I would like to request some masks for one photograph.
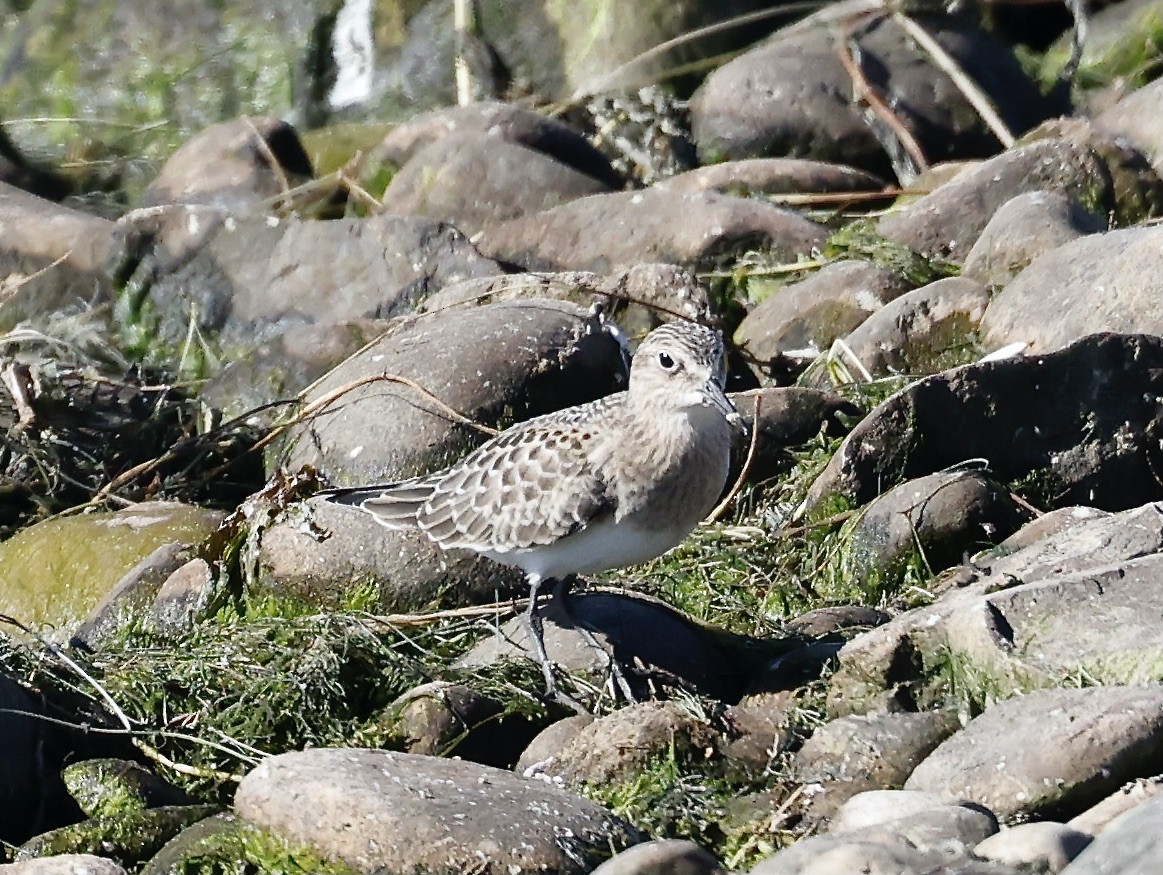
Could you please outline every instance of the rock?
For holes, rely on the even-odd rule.
[[[678,681],[681,687],[723,701],[736,701],[742,691],[745,667],[732,660],[706,630],[663,602],[644,596],[597,591],[571,593],[564,607],[556,597],[542,610],[545,647],[550,660],[569,672],[589,677],[599,688],[608,681],[611,653],[635,694],[642,697],[651,689],[666,689]],[[458,664],[469,667],[489,664],[505,658],[530,658],[532,653],[526,622],[519,616],[501,625],[497,633],[479,642],[461,657]]]
[[[874,263],[854,260],[842,260],[828,264],[805,279],[787,286],[752,308],[735,332],[735,342],[761,363],[768,363],[781,354],[801,358],[812,358],[830,347],[833,341],[851,332],[873,313],[906,291],[907,286],[893,271]]]
[[[802,784],[822,784],[822,793],[812,795],[810,813],[813,818],[827,817],[849,798],[865,791],[895,789],[901,787],[915,767],[957,728],[956,716],[948,712],[933,711],[916,713],[887,713],[842,717],[818,727],[793,757],[791,767],[795,779]]]
[[[31,625],[51,624],[68,629],[93,610],[94,605],[144,559],[166,543],[197,544],[217,528],[222,518],[222,513],[171,502],[142,502],[120,511],[96,513],[48,520],[31,526],[0,545],[0,564],[5,568],[5,585],[0,596],[0,611]]]
[[[256,341],[265,343],[290,328],[318,324],[341,324],[363,319],[384,318],[408,311],[417,302],[445,285],[465,278],[499,274],[498,265],[482,257],[457,230],[428,220],[384,215],[316,222],[249,215],[233,216],[205,206],[176,205],[129,212],[118,224],[125,238],[123,269],[130,289],[118,313],[133,343],[159,345],[175,355],[195,328],[221,360],[253,355]],[[218,359],[210,355],[203,364],[206,373],[216,373]],[[289,351],[298,358],[312,359],[317,354],[310,349]]]
[[[609,188],[620,189],[625,182],[602,154],[578,131],[561,121],[517,104],[483,101],[461,106],[444,107],[416,115],[393,129],[361,162],[361,177],[368,179],[379,173],[384,165],[402,167],[416,154],[447,136],[475,134],[535,151],[600,182]]]
[[[494,225],[474,239],[478,247],[486,256],[531,270],[587,270],[607,273],[640,262],[667,262],[690,266],[704,266],[748,248],[770,250],[773,257],[793,260],[823,243],[824,229],[792,212],[758,201],[705,192],[687,194],[654,189],[644,191],[597,195],[576,200],[559,207]]]
[[[1163,228],[1155,226],[1124,229],[1083,237],[1038,257],[1001,290],[987,308],[981,326],[984,342],[994,348],[1017,342],[1028,344],[1030,354],[1058,350],[1095,331],[1163,334],[1163,324],[1151,279],[1163,270]],[[1036,301],[1037,317],[1029,310]]]
[[[949,854],[964,853],[998,830],[998,819],[987,809],[969,803],[925,802],[920,793],[906,791],[863,792],[846,803],[830,831],[830,835],[871,836],[879,834],[902,836],[913,846],[923,851],[941,850]],[[861,806],[878,803],[889,806],[869,817],[867,825],[858,829],[853,827],[852,804],[858,800]]]
[[[62,854],[46,857],[26,860],[16,863],[0,865],[0,872],[9,875],[126,875],[126,871],[119,865],[110,859],[90,854]]]
[[[469,235],[504,221],[550,209],[580,198],[609,191],[606,184],[535,150],[483,134],[466,133],[446,135],[416,152],[393,177],[383,194],[382,202],[390,213],[425,217],[450,223]]]
[[[440,607],[455,607],[493,601],[498,595],[527,593],[523,577],[518,571],[495,563],[469,550],[443,551],[420,531],[388,531],[368,515],[350,507],[334,504],[322,498],[283,507],[279,500],[269,506],[270,520],[253,529],[257,544],[257,573],[246,583],[248,598],[260,600],[268,595],[325,610],[344,610],[357,594],[366,599],[369,587],[374,587],[374,609],[383,613],[417,611]]]
[[[181,203],[213,205],[227,210],[240,211],[256,208],[265,213],[264,202],[274,204],[278,196],[313,177],[313,168],[294,128],[280,119],[270,116],[253,116],[211,125],[187,141],[170,156],[154,180],[146,187],[139,200],[139,206]]]
[[[565,300],[586,308],[599,304],[628,337],[642,337],[663,322],[662,313],[713,325],[718,317],[712,306],[708,289],[694,272],[675,265],[643,262],[605,276],[584,271],[548,273],[534,272],[468,280],[450,285],[425,300],[418,308],[421,312],[431,312],[457,306],[478,305],[510,300],[544,299]]]
[[[73,633],[72,638],[74,645],[96,650],[109,641],[128,624],[140,620],[147,612],[167,578],[191,559],[190,545],[172,540],[161,545],[147,555],[124,575],[99,601]]]
[[[1063,824],[1046,821],[1043,822],[1019,824],[987,838],[974,848],[974,854],[981,858],[1017,867],[1023,867],[1043,872],[1059,873],[1088,846],[1093,839],[1091,835],[1074,830]]]
[[[876,227],[880,234],[925,255],[964,261],[995,213],[1017,194],[1044,190],[1058,192],[1102,215],[1114,207],[1114,196],[1103,161],[1089,146],[1069,139],[1041,139],[1024,145],[1017,146],[962,172],[924,197],[882,217]]]
[[[121,759],[104,758],[80,761],[69,765],[62,770],[62,776],[69,793],[88,817],[111,819],[158,807],[187,805],[192,802],[185,793],[137,763]]]
[[[972,359],[976,350],[977,328],[991,299],[988,290],[978,282],[962,277],[947,277],[903,294],[880,307],[843,339],[857,361],[874,377],[896,374],[930,374],[963,364]]]
[[[976,471],[948,471],[908,481],[887,491],[867,505],[849,530],[849,541],[843,564],[866,591],[894,595],[907,576],[910,564],[920,563],[931,573],[937,573],[963,560],[966,556],[998,543],[1016,531],[1029,516],[1015,502],[1002,484]]]
[[[1062,192],[1041,190],[1027,192],[1013,197],[996,210],[965,257],[962,277],[975,280],[987,286],[1003,287],[1038,257],[1080,237],[1105,231],[1106,223],[1102,217],[1088,210]],[[975,322],[982,321],[979,314]]]
[[[1070,820],[1067,825],[1075,830],[1091,835],[1097,835],[1119,816],[1151,799],[1163,794],[1163,777],[1156,776],[1148,779],[1138,779],[1129,783],[1095,805]]]
[[[1106,687],[1036,690],[990,707],[938,747],[912,773],[904,788],[943,793],[987,806],[1001,818],[1074,812],[1090,805],[1128,779],[1146,774],[1163,749],[1163,686],[1155,685],[1140,687]],[[1041,740],[1034,748],[1027,743],[1032,736]]]
[[[1163,81],[1158,79],[1137,89],[1095,117],[1094,122],[1097,127],[1113,136],[1120,138],[1145,155],[1157,171],[1163,174],[1163,126],[1160,122],[1160,108],[1163,103]]]
[[[932,605],[904,612],[886,624],[854,638],[840,650],[839,665],[831,679],[828,709],[833,715],[890,707],[915,709],[946,700],[949,682],[955,683],[963,700],[985,702],[1000,689],[1051,685],[1066,677],[1085,675],[1095,683],[1133,683],[1155,681],[1162,647],[1159,629],[1150,620],[1161,598],[1153,582],[1163,560],[1163,507],[1150,505],[1117,515],[1076,520],[1074,526],[1018,548],[1005,541],[996,556],[980,559],[980,566],[966,568],[955,586],[941,593]]]
[[[592,875],[723,875],[724,871],[712,854],[690,841],[672,839],[645,842],[621,852],[605,862],[593,871]]]
[[[787,622],[786,627],[789,632],[808,637],[821,637],[836,631],[875,627],[889,621],[889,615],[875,608],[861,605],[840,605],[838,606],[827,606],[810,610],[793,618]]]
[[[1145,438],[1159,428],[1160,368],[1163,364],[1163,341],[1149,335],[1091,335],[1054,354],[978,363],[922,379],[890,397],[854,428],[812,487],[804,505],[810,512],[829,496],[843,496],[854,505],[862,505],[898,483],[961,464],[966,459],[986,459],[992,476],[1003,483],[1023,478],[1042,484],[1041,501],[1048,507],[1079,503],[1110,510],[1132,507],[1163,495],[1163,489],[1153,475],[1155,450]]]
[[[1102,831],[1088,847],[1084,850],[1062,871],[1062,875],[1147,875],[1156,873],[1163,849],[1163,839],[1157,827],[1163,812],[1163,797],[1156,797],[1123,814]]]
[[[950,806],[946,798],[940,794],[896,789],[864,791],[853,796],[844,802],[829,825],[829,833],[834,834],[857,832],[902,818],[906,818],[947,807],[963,807]]]
[[[108,853],[133,867],[148,859],[185,828],[218,812],[221,807],[214,805],[182,805],[157,807],[133,812],[122,812],[113,819],[95,818],[65,826],[43,833],[24,843],[16,852],[16,862],[52,855]]]
[[[153,602],[146,624],[151,631],[164,636],[178,637],[192,629],[196,621],[205,614],[215,590],[215,574],[204,559],[196,558],[185,563],[166,578]]]
[[[107,220],[64,207],[0,182],[0,278],[4,292],[0,307],[0,330],[7,331],[25,320],[46,318],[51,314],[80,302],[90,305],[108,303],[112,293],[111,282],[104,268],[116,249],[114,224]]]
[[[702,163],[774,155],[838,161],[879,173],[890,171],[890,161],[865,116],[865,104],[852,100],[853,78],[844,66],[829,28],[822,21],[839,21],[847,14],[858,14],[859,7],[852,3],[830,7],[816,27],[813,18],[787,28],[711,73],[691,99],[692,129]],[[930,161],[990,154],[997,145],[953,82],[935,68],[932,59],[909,39],[889,16],[864,21],[855,39],[861,58],[856,62],[879,100],[890,106]],[[1040,97],[1009,49],[963,16],[920,16],[917,21],[992,99],[1011,129],[1024,130],[1058,110],[1055,102]]]
[[[247,348],[234,349],[230,358],[216,363],[217,371],[202,384],[200,398],[206,403],[222,411],[225,416],[246,416],[249,421],[272,425],[285,407],[277,402],[287,401],[389,329],[393,323],[386,319],[356,319],[329,324],[286,325],[286,329],[269,337],[261,336]]]
[[[848,430],[847,422],[856,420],[862,412],[855,404],[834,393],[803,387],[775,387],[728,393],[748,429],[748,435],[755,435],[755,450],[748,472],[748,482],[757,483],[786,472],[794,461],[789,450],[806,444],[822,432],[829,436],[839,436]],[[732,483],[742,465],[749,446],[733,456]],[[759,410],[758,424],[755,419],[755,409]]]
[[[359,870],[417,871],[461,871],[486,859],[492,867],[518,873],[548,870],[581,875],[609,854],[646,838],[600,806],[539,781],[522,779],[507,772],[459,761],[377,750],[315,749],[269,757],[244,777],[235,795],[235,810],[243,820],[299,845],[310,845],[325,858]]]
[[[534,737],[541,725],[519,715],[504,715],[501,703],[466,686],[442,681],[434,681],[411,690],[386,707],[379,723],[385,727],[392,741],[391,747],[410,753],[452,757],[506,769],[516,761],[521,751]]]
[[[937,871],[960,875],[1017,875],[1016,870],[973,860],[968,852],[971,847],[996,829],[996,821],[986,813],[957,805],[938,805],[923,811],[895,818],[890,817],[863,829],[808,837],[775,854],[751,870],[752,875],[850,875],[855,872],[882,873],[894,875],[928,875]]]
[[[705,751],[715,746],[716,733],[709,723],[695,716],[680,703],[665,701],[649,701],[627,705],[607,715],[601,716],[577,730],[551,761],[540,766],[537,773],[561,779],[570,787],[604,787],[629,781],[654,761],[673,752],[677,758],[702,757]]]
[[[253,830],[241,824],[233,812],[223,812],[199,821],[185,828],[156,852],[138,871],[138,875],[183,875],[193,867],[207,865],[209,861],[221,862],[223,869],[250,861],[247,851],[248,838],[253,846]]]
[[[55,170],[25,156],[4,132],[0,129],[0,182],[5,186],[11,186],[48,200],[59,201],[71,192],[72,187],[68,180]]]
[[[726,194],[745,196],[757,194],[819,194],[849,192],[875,192],[885,187],[886,183],[879,177],[845,165],[791,158],[756,158],[744,160],[723,162],[677,174],[656,184],[656,188],[679,192],[716,191]]]
[[[531,777],[542,774],[548,769],[552,769],[560,751],[568,746],[582,729],[592,723],[595,718],[592,714],[574,714],[555,721],[535,736],[522,753],[514,768],[514,772],[524,777]]]
[[[293,471],[308,463],[341,485],[386,482],[444,467],[483,441],[486,436],[449,416],[448,409],[476,424],[502,425],[501,418],[520,420],[591,400],[625,385],[624,357],[616,339],[591,315],[573,305],[544,300],[506,302],[408,318],[318,382],[304,398],[305,405],[321,405],[306,422],[291,429],[282,464]],[[385,374],[408,382],[378,381]],[[326,403],[332,394],[346,387],[348,391]]]

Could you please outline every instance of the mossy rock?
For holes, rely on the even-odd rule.
[[[171,542],[198,543],[216,529],[222,517],[221,513],[188,505],[165,502],[145,502],[120,511],[86,514],[45,521],[25,529],[0,546],[0,611],[30,625],[66,626],[78,622],[129,570],[158,547]]]

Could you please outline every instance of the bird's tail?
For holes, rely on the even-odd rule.
[[[357,507],[371,515],[380,524],[393,528],[413,528],[418,525],[417,519],[422,507],[432,495],[436,484],[425,477],[392,484],[382,484],[358,487],[326,489],[316,493],[333,503]]]

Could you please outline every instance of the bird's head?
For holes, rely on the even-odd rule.
[[[723,392],[726,373],[721,336],[717,331],[692,322],[676,321],[655,329],[643,340],[634,355],[631,368],[629,392],[633,403],[657,409],[661,407],[675,412],[705,408],[716,410],[732,424],[740,423],[739,414]]]

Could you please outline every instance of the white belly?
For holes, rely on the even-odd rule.
[[[502,553],[487,552],[486,556],[500,563],[518,567],[527,574],[538,576],[541,580],[558,578],[571,574],[591,574],[615,568],[642,563],[653,559],[680,543],[690,533],[685,527],[645,531],[628,522],[617,523],[611,518],[607,518],[552,544]]]

